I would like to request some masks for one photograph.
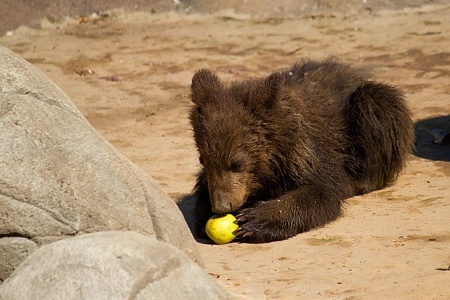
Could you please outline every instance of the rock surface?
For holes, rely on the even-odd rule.
[[[35,242],[31,240],[26,238],[16,237],[5,237],[0,239],[0,263],[1,261],[0,270],[0,282],[11,274],[17,266],[39,247]]]
[[[0,288],[0,299],[231,299],[230,295],[210,278],[208,274],[179,250],[167,243],[163,243],[136,232],[111,231],[88,234],[63,240],[41,247],[30,256]]]
[[[43,244],[78,234],[109,230],[134,230],[169,243],[182,250],[195,261],[199,262],[200,258],[191,234],[177,206],[154,180],[121,154],[95,131],[63,92],[36,68],[6,48],[0,46],[0,150],[0,246],[2,250],[0,265],[0,283],[27,254]],[[17,249],[27,249],[19,254]]]

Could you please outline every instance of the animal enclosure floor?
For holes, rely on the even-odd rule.
[[[326,226],[284,241],[258,245],[232,243],[221,246],[199,243],[207,270],[214,279],[234,294],[251,299],[450,299],[450,145],[433,145],[433,130],[450,130],[450,5],[381,12],[356,16],[322,15],[294,18],[257,18],[225,11],[209,15],[160,14],[112,12],[106,15],[72,19],[57,23],[43,22],[42,28],[37,30],[22,27],[1,37],[0,42],[22,56],[48,75],[72,100],[95,129],[120,151],[158,181],[176,201],[183,198],[184,209],[191,207],[189,198],[199,166],[188,117],[190,80],[197,69],[207,67],[218,73],[224,81],[241,80],[247,77],[266,75],[272,71],[286,68],[300,58],[324,58],[333,56],[373,74],[375,78],[397,86],[404,91],[417,127],[417,148],[395,185],[380,191],[348,199],[343,217]]]

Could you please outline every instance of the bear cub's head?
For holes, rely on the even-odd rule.
[[[203,176],[206,181],[213,212],[218,213],[232,212],[242,207],[249,197],[264,189],[263,185],[276,175],[274,171],[277,167],[277,157],[281,151],[273,137],[279,131],[284,131],[283,122],[271,122],[271,119],[282,117],[277,115],[280,99],[282,92],[283,76],[279,73],[275,73],[264,79],[249,80],[229,85],[222,84],[218,77],[207,69],[202,69],[195,74],[192,80],[191,91],[191,99],[194,105],[191,111],[190,118],[194,133],[194,138],[199,154],[200,162],[203,167]]]

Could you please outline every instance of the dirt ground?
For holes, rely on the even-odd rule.
[[[192,200],[189,196],[199,165],[188,119],[190,82],[194,72],[201,67],[211,68],[227,81],[262,75],[287,67],[300,58],[323,58],[334,56],[372,73],[375,78],[397,86],[405,92],[417,127],[417,150],[394,186],[348,200],[344,217],[322,228],[307,232],[285,241],[256,245],[234,243],[218,246],[199,241],[198,245],[206,264],[206,269],[214,279],[234,294],[250,299],[450,299],[450,145],[433,145],[433,129],[450,130],[450,5],[446,4],[346,16],[332,14],[298,17],[255,17],[226,10],[212,14],[151,13],[114,11],[104,15],[70,19],[60,22],[43,21],[41,29],[19,28],[0,37],[0,44],[9,47],[39,68],[67,93],[94,128],[124,154],[157,180],[180,205],[189,222]]]

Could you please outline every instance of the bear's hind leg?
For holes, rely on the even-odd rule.
[[[395,88],[385,84],[370,81],[366,81],[357,88],[350,97],[346,112],[346,116],[348,127],[348,134],[351,142],[350,155],[355,160],[349,166],[349,170],[356,183],[360,193],[365,193],[388,186],[396,179],[413,147],[414,137],[414,130],[409,110],[401,93]]]

